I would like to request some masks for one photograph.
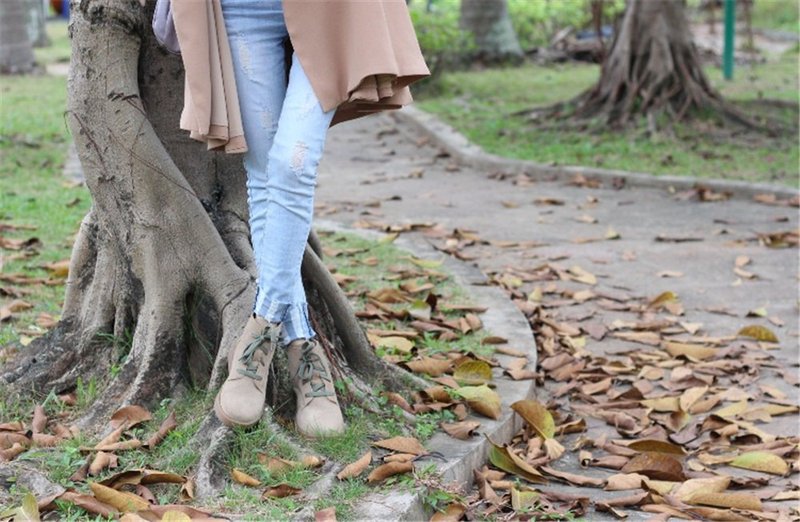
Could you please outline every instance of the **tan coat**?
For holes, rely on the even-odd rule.
[[[292,45],[324,110],[337,109],[331,125],[387,109],[396,109],[411,102],[408,85],[430,74],[422,56],[404,0],[283,0],[284,16]],[[193,138],[207,142],[209,149],[223,149],[231,153],[246,151],[230,50],[219,0],[172,0],[173,17],[186,72],[184,108],[181,118],[181,128],[189,130]]]

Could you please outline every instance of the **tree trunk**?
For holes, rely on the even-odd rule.
[[[45,47],[50,45],[51,43],[46,30],[46,14],[44,2],[41,0],[26,0],[29,12],[28,23],[28,31],[30,40],[35,48]]]
[[[149,26],[154,2],[142,6],[138,0],[91,0],[72,4],[72,60],[69,79],[68,118],[94,204],[83,221],[74,246],[61,323],[48,335],[34,342],[0,376],[0,384],[11,391],[62,392],[75,388],[78,378],[96,377],[106,389],[78,424],[90,428],[106,422],[110,413],[124,404],[151,405],[190,386],[215,391],[226,375],[226,354],[236,340],[253,306],[255,269],[247,225],[245,177],[240,156],[205,152],[205,145],[191,140],[178,126],[183,93],[182,60],[158,48]],[[374,356],[348,302],[316,253],[308,247],[302,267],[312,321],[331,357],[335,374],[347,373],[352,393],[342,401],[371,400],[368,382],[380,379],[391,388],[401,387],[406,376]],[[213,472],[214,455],[224,450],[229,433],[210,412],[196,437],[203,454],[198,472],[201,493],[212,493],[223,484]],[[278,368],[269,391],[270,402],[286,405],[278,414],[291,415],[294,401],[285,399],[292,392],[285,373]],[[130,347],[121,342],[108,347],[108,333],[116,339],[133,338]],[[111,379],[110,365],[122,365]]]
[[[506,0],[461,0],[460,25],[463,30],[471,32],[474,36],[476,48],[475,50],[476,58],[485,63],[496,63],[512,61],[520,61],[523,57],[523,53],[510,19]]]
[[[24,74],[32,71],[35,64],[32,44],[27,31],[28,26],[29,6],[25,0],[1,0],[0,5],[0,74]]]
[[[624,126],[639,116],[646,116],[650,128],[654,127],[658,116],[665,113],[671,121],[683,120],[687,115],[703,112],[718,114],[727,119],[749,127],[759,127],[724,101],[708,82],[694,47],[683,0],[628,0],[626,12],[607,58],[602,67],[601,76],[597,84],[566,104],[559,104],[554,110],[561,112],[565,105],[570,107],[569,115],[579,118],[597,118],[614,127]]]

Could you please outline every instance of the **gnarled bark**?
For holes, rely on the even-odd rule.
[[[248,234],[244,171],[239,156],[205,152],[205,145],[190,140],[178,127],[183,89],[182,61],[158,48],[149,28],[153,2],[143,7],[138,0],[97,0],[72,3],[72,61],[69,79],[68,119],[94,203],[83,221],[73,249],[62,320],[50,334],[36,341],[0,374],[0,384],[12,391],[62,392],[75,387],[77,379],[95,377],[106,386],[101,398],[80,421],[86,427],[100,425],[114,409],[126,404],[151,405],[190,386],[215,390],[226,376],[226,353],[234,344],[252,308],[254,293],[254,262]],[[303,269],[312,319],[334,364],[334,373],[348,373],[351,393],[345,399],[370,405],[369,383],[380,378],[392,388],[402,387],[401,373],[374,356],[348,302],[312,248],[307,248]],[[210,413],[195,438],[203,451],[198,470],[198,490],[210,495],[221,486],[213,457],[226,446],[230,433]],[[291,414],[294,402],[278,356],[269,395],[279,413]],[[132,342],[108,342],[109,335]],[[110,379],[112,364],[119,368]],[[319,250],[318,239],[309,242]]]

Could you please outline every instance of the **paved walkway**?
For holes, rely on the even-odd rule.
[[[500,172],[484,172],[457,165],[391,117],[386,115],[337,126],[331,132],[320,173],[316,215],[348,225],[437,223],[447,231],[470,231],[490,243],[460,250],[487,273],[512,271],[524,274],[548,262],[566,268],[577,265],[598,277],[593,292],[651,298],[667,290],[677,294],[686,312],[679,320],[702,325],[696,335],[716,337],[733,336],[744,326],[758,323],[776,332],[781,348],[769,352],[777,363],[762,366],[755,384],[774,386],[796,404],[800,403],[798,388],[790,383],[798,381],[798,257],[796,248],[767,248],[758,238],[764,234],[798,231],[798,209],[746,200],[699,201],[697,194],[676,194],[660,189],[634,189],[570,184],[567,179],[532,183],[524,177],[509,177]],[[609,326],[614,319],[637,320],[635,314],[611,311],[592,299],[578,306],[555,307],[553,313],[576,324]],[[597,356],[648,347],[606,335],[601,342],[590,338],[585,349]],[[759,427],[775,435],[798,434],[798,417],[783,415]],[[570,281],[554,281],[559,289],[581,290],[589,287]],[[527,248],[505,248],[501,242],[531,242]],[[589,438],[602,433],[603,426],[590,422]],[[765,308],[767,317],[746,317],[749,311]],[[565,469],[586,474],[573,460]],[[533,282],[520,288],[524,293],[533,290]],[[546,385],[543,398],[552,391],[553,383]],[[596,498],[599,489],[582,491]],[[556,401],[568,407],[564,397]]]

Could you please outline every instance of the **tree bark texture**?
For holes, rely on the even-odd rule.
[[[124,404],[150,405],[187,387],[216,389],[226,376],[226,357],[253,308],[255,265],[248,234],[245,177],[240,156],[206,152],[205,145],[191,140],[178,126],[183,94],[183,70],[181,60],[158,47],[150,29],[153,1],[143,7],[138,0],[83,0],[73,3],[71,27],[72,59],[68,81],[68,120],[94,204],[82,223],[73,250],[62,319],[54,331],[35,342],[0,374],[0,384],[12,390],[63,391],[74,388],[78,378],[98,377],[106,386],[101,398],[80,422],[87,427],[106,421],[109,413]],[[375,356],[346,298],[312,247],[319,243],[310,240],[302,267],[312,321],[332,359],[335,374],[348,373],[351,395],[369,397],[369,383],[380,379],[391,388],[401,388],[407,377]],[[285,404],[284,414],[292,414],[291,386],[278,356],[269,393],[273,404]],[[204,449],[224,446],[224,431],[210,413],[201,430],[206,434]],[[132,343],[108,343],[109,333],[116,339],[132,338]],[[120,367],[115,377],[109,378],[111,365]]]
[[[25,0],[1,0],[0,5],[0,74],[24,74],[32,71],[35,64],[33,46],[28,34],[28,22],[30,6]]]
[[[485,63],[495,63],[509,61],[518,61],[522,59],[523,53],[515,31],[511,23],[506,0],[461,0],[460,25],[462,29],[473,34],[476,47],[475,52],[476,58]]]
[[[29,12],[28,23],[28,34],[34,48],[49,46],[51,43],[46,30],[46,12],[43,0],[26,0]]]

